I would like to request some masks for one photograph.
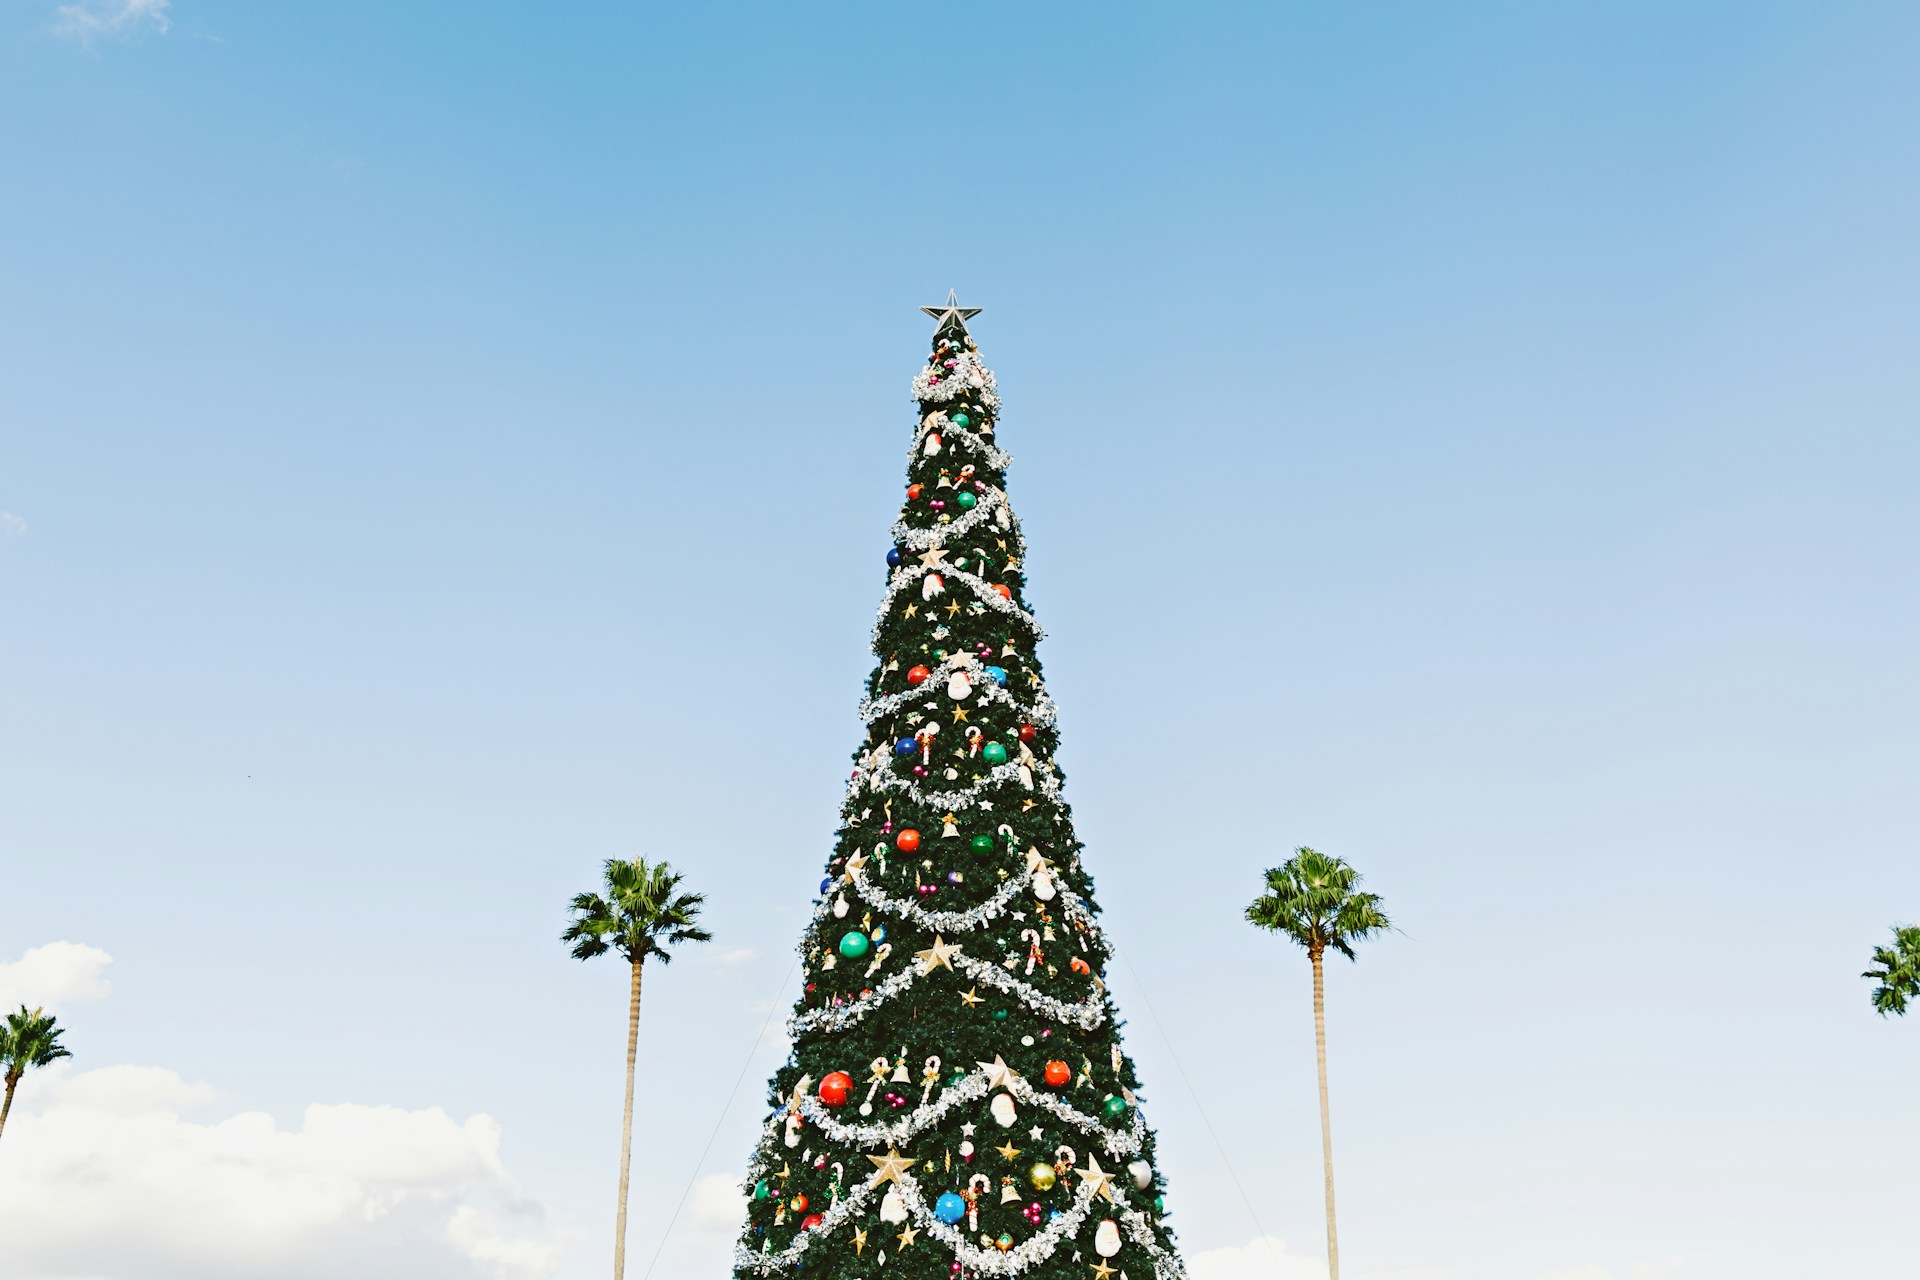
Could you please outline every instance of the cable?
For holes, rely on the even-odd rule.
[[[687,1200],[741,1084],[751,1066],[758,1047],[780,1006],[779,1000],[800,961],[797,952],[771,1002],[768,1015],[758,1032],[703,1150],[694,1164],[689,1180],[670,1217],[642,1280],[649,1280],[667,1241]]]
[[[1261,1240],[1278,1266],[1282,1259],[1274,1250],[1273,1241],[1262,1224],[1252,1202],[1238,1178],[1197,1093],[1193,1088],[1171,1040],[1130,959],[1108,932],[1107,939],[1109,947],[1123,960],[1140,993],[1141,1001],[1148,1009],[1176,1068],[1220,1155],[1223,1164],[1247,1208]]]

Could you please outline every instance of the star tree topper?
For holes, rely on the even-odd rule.
[[[966,321],[979,313],[983,308],[958,306],[955,291],[950,288],[948,300],[944,306],[928,306],[920,308],[923,312],[936,320],[936,333],[943,332],[950,328],[956,328],[963,333],[967,332]]]

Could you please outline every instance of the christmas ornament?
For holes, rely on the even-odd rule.
[[[1023,743],[1031,743],[1037,735],[1036,727],[1029,723],[1021,725],[1018,732],[1019,740]]]
[[[753,1194],[753,1199],[757,1201],[765,1201],[770,1195],[768,1184],[764,1178],[755,1183]]]
[[[1034,1163],[1028,1171],[1029,1182],[1035,1190],[1045,1192],[1052,1189],[1056,1183],[1058,1175],[1052,1165],[1042,1161]]]
[[[1120,1252],[1122,1241],[1118,1225],[1113,1219],[1103,1219],[1096,1228],[1094,1243],[1095,1252],[1103,1258],[1112,1258]]]
[[[1054,1059],[1045,1065],[1043,1076],[1046,1084],[1055,1088],[1063,1088],[1072,1081],[1072,1070],[1066,1062]]]
[[[1037,1201],[1029,1203],[1023,1211],[1023,1216],[1030,1225],[1039,1226],[1043,1219],[1045,1214],[1044,1206]]]
[[[966,1201],[960,1196],[950,1191],[939,1196],[935,1203],[934,1214],[943,1223],[951,1225],[959,1221],[966,1214]]]
[[[972,837],[969,843],[971,850],[978,855],[984,855],[991,854],[994,849],[994,840],[992,836],[983,834]]]
[[[996,1093],[990,1105],[990,1115],[1002,1128],[1011,1127],[1016,1121],[1017,1115],[1013,1098],[1005,1093]]]
[[[1002,1233],[994,1242],[996,1247],[1003,1253],[1011,1250],[1013,1243],[1013,1239],[1010,1234]]]
[[[789,1206],[794,1213],[800,1213],[806,1210],[808,1203],[807,1197],[802,1193],[797,1193],[791,1200]]]
[[[908,670],[906,678],[910,685],[917,685],[928,679],[931,674],[930,669],[923,665],[915,665]]]
[[[1127,1167],[1137,1189],[1145,1191],[1151,1184],[1153,1175],[1151,1167],[1145,1160],[1138,1160],[1131,1163]]]
[[[919,750],[919,746],[915,739],[910,737],[905,737],[898,740],[894,746],[895,754],[903,758],[912,756]]]
[[[1011,601],[1011,592],[1010,588],[1003,584],[992,584],[992,590],[996,593],[1004,600]]]
[[[1007,684],[1007,673],[1004,668],[994,665],[989,665],[984,668],[984,674],[996,684],[1003,687]]]
[[[1102,1108],[1105,1115],[1110,1118],[1118,1118],[1125,1115],[1128,1109],[1127,1099],[1117,1095],[1111,1095],[1105,1101]]]
[[[962,510],[971,510],[977,503],[977,499],[972,492],[962,491],[956,496],[956,503]]]
[[[812,1229],[821,1224],[823,1220],[823,1215],[816,1213],[806,1215],[801,1222],[800,1227],[803,1231]]]
[[[899,832],[895,840],[896,848],[905,853],[912,853],[918,850],[921,844],[921,834],[917,829],[907,828]]]
[[[986,763],[993,766],[1004,764],[1008,758],[1008,753],[1005,747],[998,743],[990,743],[982,750],[982,756]]]
[[[883,1222],[894,1224],[904,1223],[907,1219],[908,1213],[905,1203],[900,1194],[897,1184],[890,1186],[881,1203],[879,1215]]]
[[[889,549],[886,555],[886,561],[889,567],[898,568],[902,563],[904,558],[898,546]]]
[[[836,1108],[843,1105],[847,1100],[854,1081],[846,1072],[835,1071],[823,1077],[818,1088],[819,1097],[824,1105]]]
[[[956,427],[965,428],[970,425],[971,419],[965,412],[954,413],[949,419]]]
[[[870,942],[866,934],[860,931],[850,931],[841,938],[838,945],[838,951],[842,957],[852,960],[856,960],[866,955],[870,948]]]
[[[971,682],[965,671],[957,670],[950,675],[947,685],[947,693],[949,697],[958,700],[965,700],[971,693]]]
[[[923,491],[923,487],[919,483],[909,484],[906,492],[909,500],[918,500]]]

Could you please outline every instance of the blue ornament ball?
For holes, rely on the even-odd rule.
[[[886,556],[886,560],[889,567],[897,568],[902,564],[904,558],[900,550],[897,546],[889,549]]]
[[[833,878],[825,878],[821,881],[819,891],[821,895],[825,895],[830,889],[833,883]]]
[[[962,1196],[948,1191],[937,1198],[934,1209],[935,1216],[948,1225],[952,1225],[965,1216],[966,1204]]]
[[[918,750],[917,744],[912,737],[903,737],[896,742],[894,750],[897,755],[903,758],[911,756]]]
[[[986,676],[1002,687],[1007,683],[1007,673],[1004,668],[998,666],[990,665],[984,668]]]

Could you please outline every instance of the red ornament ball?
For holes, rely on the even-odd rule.
[[[1011,600],[1011,591],[1005,584],[993,584],[993,590],[1005,600]]]
[[[828,1107],[837,1108],[846,1102],[854,1082],[848,1073],[836,1071],[827,1075],[821,1080],[818,1091],[821,1102]]]
[[[928,679],[931,674],[930,669],[923,665],[916,665],[908,670],[906,678],[910,685],[917,685]]]
[[[1032,742],[1037,735],[1037,729],[1031,724],[1024,724],[1019,727],[1018,734],[1019,740],[1023,742]]]
[[[802,1230],[810,1230],[820,1225],[823,1221],[823,1216],[817,1213],[806,1215],[800,1225]]]
[[[1072,1079],[1072,1070],[1066,1062],[1057,1060],[1047,1062],[1044,1069],[1044,1079],[1047,1085],[1056,1088],[1065,1087]]]
[[[911,828],[902,830],[896,837],[896,846],[901,852],[912,853],[919,849],[921,842],[921,835],[919,831]]]
[[[907,493],[908,500],[916,500],[920,497],[923,490],[921,484],[915,483],[908,486]]]

